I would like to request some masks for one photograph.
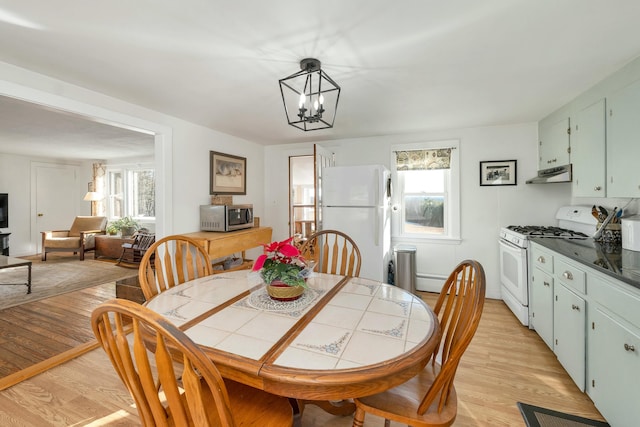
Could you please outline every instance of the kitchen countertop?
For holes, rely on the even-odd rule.
[[[590,238],[586,239],[535,238],[531,240],[540,245],[585,265],[602,273],[640,289],[640,252],[623,249],[620,244],[615,245],[599,243]]]

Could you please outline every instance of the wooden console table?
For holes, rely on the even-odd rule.
[[[235,253],[241,252],[243,260],[245,259],[245,251],[251,249],[267,244],[271,242],[272,231],[272,227],[256,227],[229,232],[208,232],[204,231],[182,234],[199,242],[208,253],[212,260],[229,256]],[[249,267],[251,263],[247,261],[240,267],[236,269]]]

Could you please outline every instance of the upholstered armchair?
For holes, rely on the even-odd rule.
[[[72,252],[75,254],[79,253],[79,259],[84,261],[84,255],[86,251],[95,250],[95,234],[105,234],[107,218],[102,216],[77,216],[69,230],[62,230],[46,231],[42,232],[42,260],[46,262],[46,256],[47,252],[62,251]]]

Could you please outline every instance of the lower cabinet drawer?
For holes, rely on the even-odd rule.
[[[572,265],[565,262],[557,257],[554,261],[554,269],[556,278],[569,287],[574,289],[582,294],[586,294],[586,287],[585,272]]]
[[[603,278],[597,275],[590,274],[588,278],[588,291],[591,300],[596,301],[611,312],[624,319],[636,327],[640,328],[640,291],[630,286],[614,283]]]

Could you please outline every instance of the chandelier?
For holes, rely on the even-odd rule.
[[[279,80],[282,97],[287,118],[289,124],[305,131],[324,129],[333,127],[341,88],[321,69],[321,64],[319,60],[311,58],[305,58],[300,63],[301,71]]]

